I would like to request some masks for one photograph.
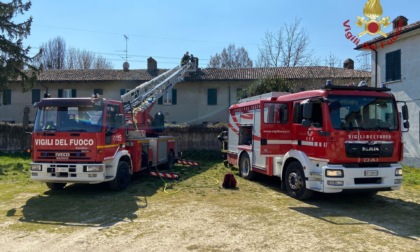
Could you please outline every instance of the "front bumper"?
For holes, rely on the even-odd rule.
[[[392,164],[388,167],[369,167],[347,168],[341,165],[329,165],[322,167],[320,171],[311,173],[307,178],[306,184],[309,189],[326,193],[336,193],[341,192],[344,190],[375,190],[379,191],[384,190],[398,190],[401,188],[402,180],[402,176],[396,176],[396,169],[402,169],[401,165],[397,164]],[[326,177],[326,170],[342,171],[343,175],[339,177]]]
[[[112,178],[107,178],[106,173],[105,164],[87,164],[61,163],[42,163],[32,162],[30,165],[31,169],[30,170],[31,179],[42,182],[63,183],[85,183],[94,184],[112,180]]]

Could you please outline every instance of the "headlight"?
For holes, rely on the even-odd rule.
[[[327,169],[326,172],[326,177],[344,177],[344,175],[343,170]]]
[[[103,166],[101,165],[87,165],[85,171],[88,172],[102,172],[103,170]]]
[[[398,168],[396,169],[395,170],[395,176],[402,176],[403,174],[403,169],[402,168]]]
[[[30,167],[31,171],[42,171],[42,165],[40,164],[31,164]]]

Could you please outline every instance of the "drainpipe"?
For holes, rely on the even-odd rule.
[[[378,53],[375,49],[371,49],[375,52],[375,88],[379,87],[378,86],[378,69],[377,71],[378,67]]]

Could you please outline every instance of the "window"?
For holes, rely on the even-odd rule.
[[[177,103],[177,90],[175,89],[170,89],[164,93],[163,96],[158,99],[158,104],[162,105],[176,105]]]
[[[217,89],[211,88],[209,89],[208,90],[208,105],[217,105]]]
[[[120,95],[123,95],[129,91],[129,89],[120,89]]]
[[[58,97],[61,98],[69,98],[76,97],[76,89],[59,89],[58,92]]]
[[[304,118],[303,115],[304,105],[305,101],[299,101],[294,103],[293,114],[293,123],[298,124],[302,124],[303,119],[307,119],[311,121],[311,125],[314,127],[322,127],[323,123],[322,107],[322,103],[317,100],[313,100],[315,101],[307,101],[305,102],[310,102],[312,104],[312,108],[310,118]]]
[[[271,103],[265,103],[264,106],[264,123],[287,123],[288,121],[288,108],[287,104]]]
[[[40,89],[32,89],[32,104],[33,104],[40,101],[41,97],[41,93]]]
[[[119,106],[110,104],[107,105],[106,120],[106,127],[109,129],[115,129],[117,126],[116,116],[119,114],[120,114],[120,110]]]
[[[300,101],[294,103],[293,114],[293,123],[297,124],[301,124],[302,123],[303,105],[300,104]]]
[[[386,67],[386,77],[385,75],[386,82],[398,80],[401,80],[401,50],[397,50],[392,52],[386,53],[386,59],[385,57],[386,63],[385,61]]]
[[[3,89],[2,96],[2,101],[3,99],[2,104],[5,105],[10,105],[11,103],[11,89],[5,89],[4,91]]]
[[[103,89],[94,89],[93,92],[94,95],[98,94],[99,95],[103,95]]]

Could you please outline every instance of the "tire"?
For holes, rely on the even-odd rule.
[[[58,183],[46,182],[47,187],[52,190],[62,190],[66,185],[66,183]]]
[[[301,200],[309,199],[313,195],[313,191],[306,188],[305,173],[304,175],[303,169],[300,163],[295,161],[293,161],[287,166],[284,181],[286,189],[288,195],[294,198]]]
[[[246,153],[245,153],[241,155],[239,165],[239,170],[240,176],[246,179],[251,180],[255,178],[256,174],[255,172],[251,171],[251,165],[249,155]]]
[[[114,191],[120,191],[125,189],[129,185],[131,180],[131,176],[128,163],[124,161],[120,161],[118,165],[116,177],[111,181],[109,183],[110,188]]]

